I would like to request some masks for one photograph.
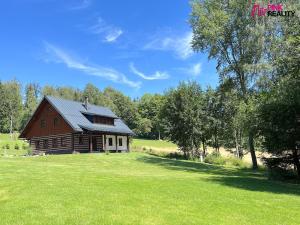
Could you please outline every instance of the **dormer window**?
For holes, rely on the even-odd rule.
[[[93,115],[84,113],[83,114],[91,123],[98,124],[110,125],[114,125],[114,118],[97,115]]]
[[[114,125],[114,120],[115,119],[106,117],[98,116],[94,116],[93,119],[93,123],[103,124],[110,125]]]

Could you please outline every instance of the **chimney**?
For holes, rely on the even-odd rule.
[[[88,109],[88,97],[86,95],[84,101],[84,106],[86,109],[87,111]]]

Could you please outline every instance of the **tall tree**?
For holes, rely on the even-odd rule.
[[[18,131],[20,127],[20,123],[23,111],[22,105],[21,86],[18,81],[14,80],[7,82],[1,84],[0,107],[0,131],[5,133],[9,132],[12,136],[13,131]]]
[[[138,109],[139,113],[142,118],[146,118],[151,121],[151,130],[145,135],[149,137],[160,139],[162,130],[160,118],[159,119],[160,112],[163,102],[163,96],[158,94],[152,95],[153,94],[149,94],[145,93],[138,102]]]
[[[27,122],[30,117],[33,113],[36,108],[38,103],[39,93],[39,87],[38,85],[33,83],[30,83],[26,85],[25,90],[25,96],[24,109],[23,118],[21,124],[21,128],[23,128]]]
[[[201,117],[203,112],[201,107],[203,103],[203,93],[200,87],[197,83],[193,82],[194,83],[180,83],[176,89],[172,89],[166,93],[165,105],[163,105],[162,112],[164,118],[168,125],[168,129],[166,133],[169,139],[173,142],[177,144],[184,155],[187,158],[191,156],[196,157],[201,157],[201,153],[200,149],[203,138],[204,133],[202,129],[202,121]]]
[[[132,129],[136,128],[139,116],[137,108],[137,105],[127,96],[126,96],[120,92],[110,87],[104,90],[104,95],[111,101],[112,101],[115,106],[115,110],[114,111],[116,112],[117,116],[121,117],[128,126]]]
[[[248,100],[251,93],[252,86],[257,76],[257,69],[258,65],[261,61],[263,53],[263,26],[258,25],[257,20],[250,17],[250,12],[246,10],[246,2],[237,0],[226,1],[210,0],[194,1],[192,4],[192,13],[190,21],[193,29],[193,37],[192,46],[195,51],[208,51],[209,57],[217,60],[217,68],[220,75],[221,81],[225,78],[231,78],[235,83],[234,88],[238,89],[238,93],[246,104],[248,104]],[[257,161],[254,146],[254,134],[251,126],[247,131],[248,135],[249,145],[254,169],[257,169]]]
[[[83,91],[83,97],[88,97],[90,103],[102,106],[105,106],[111,108],[114,112],[116,108],[116,107],[113,101],[97,88],[97,87],[90,83],[88,83]]]
[[[273,48],[269,50],[270,54],[270,63],[274,69],[270,79],[262,79],[260,91],[261,103],[258,108],[259,114],[260,124],[259,128],[264,139],[263,145],[267,151],[271,154],[271,158],[266,160],[268,166],[284,169],[288,169],[293,165],[300,179],[300,71],[300,17],[297,13],[292,19],[287,18],[279,21],[277,29],[278,31],[274,43]],[[300,6],[299,1],[291,1],[289,4],[290,9],[299,10]]]

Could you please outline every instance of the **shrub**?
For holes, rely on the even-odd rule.
[[[282,156],[284,157],[277,157],[263,158],[264,164],[267,166],[268,170],[268,178],[274,180],[286,181],[290,180],[295,180],[297,179],[297,175],[295,171],[293,171],[290,165],[294,162],[293,161],[292,157],[288,157]]]
[[[181,160],[185,159],[183,154],[180,152],[172,152],[168,154],[167,157],[173,159],[183,159]]]
[[[297,175],[296,174],[293,170],[289,170],[278,167],[270,167],[272,168],[268,168],[268,172],[267,174],[269,179],[274,180],[286,181],[291,180],[295,180],[297,179]]]
[[[19,145],[17,144],[15,144],[14,148],[15,150],[19,150]]]
[[[204,162],[211,164],[222,165],[228,165],[233,166],[240,167],[242,168],[247,167],[247,163],[238,158],[232,157],[223,157],[218,153],[212,153],[205,157]]]
[[[28,146],[26,143],[23,143],[22,145],[22,149],[26,150]]]
[[[245,168],[249,165],[242,160],[242,159],[234,157],[230,157],[228,158],[227,159],[227,164],[238,167],[243,168]]]
[[[5,148],[9,150],[10,149],[10,145],[7,143],[5,146]]]
[[[33,155],[33,152],[31,147],[29,146],[27,146],[27,155]]]
[[[213,152],[215,153],[209,154],[207,155],[204,160],[205,163],[214,164],[221,165],[225,165],[226,163],[226,159],[223,157],[219,155],[221,154],[217,153]]]

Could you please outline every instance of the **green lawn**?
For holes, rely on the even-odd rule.
[[[23,155],[27,153],[28,144],[25,141],[21,140],[18,139],[18,133],[14,133],[11,138],[10,135],[11,134],[6,134],[0,133],[0,155]]]
[[[224,224],[273,224],[300,224],[300,186],[269,181],[260,173],[254,173],[248,170],[242,170],[226,167],[220,167],[188,161],[165,159],[141,153],[117,154],[92,154],[64,155],[33,157],[0,157],[0,224],[4,225],[67,224],[73,225],[80,224],[126,224],[131,225],[146,224],[161,225]]]
[[[142,147],[149,148],[165,149],[174,150],[174,152],[177,148],[178,147],[174,144],[170,142],[162,140],[156,140],[140,139],[134,138],[131,145],[133,149],[134,148],[144,148]]]

